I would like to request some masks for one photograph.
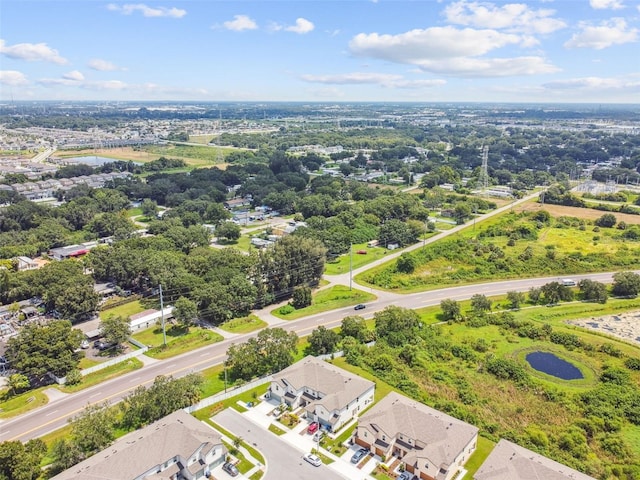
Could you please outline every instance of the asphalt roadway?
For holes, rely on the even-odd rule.
[[[246,442],[254,446],[266,457],[267,468],[263,477],[264,480],[315,480],[319,478],[326,480],[342,480],[342,477],[324,465],[316,467],[305,461],[302,457],[303,453],[263,428],[255,424],[233,409],[229,408],[216,415],[212,420],[235,435],[241,437]]]
[[[140,369],[72,394],[64,394],[45,405],[15,418],[0,421],[0,441],[13,440],[26,441],[43,435],[64,426],[68,420],[79,413],[88,405],[108,401],[113,404],[119,401],[140,385],[150,385],[158,375],[178,377],[220,364],[224,361],[228,347],[234,343],[242,343],[258,333],[254,333],[241,335],[168,359],[149,364]],[[352,307],[344,308],[290,321],[282,321],[276,325],[289,331],[294,331],[300,336],[307,336],[320,325],[330,328],[338,327],[345,316],[358,314],[366,318],[372,317],[374,313],[392,305],[413,309],[437,305],[444,299],[464,300],[476,294],[491,296],[504,294],[509,291],[527,291],[532,287],[538,287],[552,281],[559,281],[562,277],[555,276],[542,278],[505,281],[456,287],[405,295],[381,295],[378,300],[368,303],[365,310],[354,311]],[[576,281],[586,278],[605,283],[611,283],[613,272],[570,276]]]

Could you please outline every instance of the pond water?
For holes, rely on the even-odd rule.
[[[575,366],[551,353],[538,351],[526,354],[526,360],[533,369],[564,380],[571,380],[584,378],[580,370]]]

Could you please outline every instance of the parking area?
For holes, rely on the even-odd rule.
[[[259,429],[266,433],[272,441],[278,441],[289,446],[289,456],[292,448],[299,452],[299,456],[306,452],[310,452],[319,447],[318,440],[314,433],[308,434],[308,428],[311,422],[301,417],[299,423],[290,429],[279,423],[273,413],[280,403],[273,401],[265,400],[241,414],[235,412],[236,416],[243,417],[251,423],[255,430]],[[370,455],[365,456],[355,464],[351,463],[352,455],[361,448],[356,445],[351,447],[339,457],[323,449],[319,450],[323,455],[335,461],[321,468],[327,468],[344,478],[355,480],[368,480],[372,478],[370,475],[374,470],[381,459]],[[267,430],[272,423],[286,433],[278,436]]]

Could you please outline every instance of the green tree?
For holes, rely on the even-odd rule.
[[[131,329],[129,320],[125,317],[111,315],[100,322],[100,328],[104,337],[106,342],[115,344],[119,348],[128,339],[131,334]]]
[[[337,350],[337,345],[340,340],[340,335],[334,331],[327,329],[323,326],[320,326],[313,330],[309,338],[309,342],[308,353],[314,355],[320,355],[332,353]]]
[[[52,447],[52,451],[51,455],[53,459],[53,463],[51,466],[51,473],[55,475],[74,466],[82,460],[84,456],[83,452],[79,449],[78,445],[70,439],[63,439],[65,438],[55,441]]]
[[[74,444],[87,456],[89,456],[105,448],[112,443],[115,438],[115,426],[116,422],[115,411],[109,407],[108,402],[100,404],[89,405],[77,416],[69,420],[71,427],[71,437]]]
[[[8,385],[11,393],[14,395],[26,390],[29,389],[30,385],[29,378],[25,375],[17,373],[9,376]]]
[[[454,320],[459,320],[461,317],[461,308],[459,302],[451,299],[445,299],[440,302],[440,307],[442,311],[442,315],[445,321]]]
[[[396,267],[397,271],[403,273],[410,274],[414,272],[417,265],[417,261],[412,254],[406,252],[401,254],[396,263]]]
[[[120,406],[122,414],[122,424],[128,428],[139,428],[163,417],[178,409],[187,407],[196,403],[200,400],[202,380],[201,374],[190,374],[177,379],[171,377],[157,376],[153,383],[148,389],[140,386],[124,399]]]
[[[633,297],[637,296],[640,291],[640,275],[633,272],[618,272],[613,275],[613,279],[612,292],[614,295],[621,296]]]
[[[218,239],[229,241],[236,241],[240,238],[241,234],[241,227],[233,222],[224,221],[216,226],[215,234]]]
[[[292,306],[298,309],[304,308],[312,304],[312,292],[310,287],[306,286],[295,287],[293,294],[292,301]]]
[[[373,340],[373,333],[368,329],[364,320],[361,316],[348,316],[343,318],[341,325],[340,334],[341,338],[351,337],[362,343],[363,343]]]
[[[188,329],[194,322],[197,318],[198,314],[198,309],[195,302],[185,297],[180,297],[174,302],[173,315],[177,322]]]
[[[593,301],[603,304],[607,302],[608,294],[606,285],[600,282],[595,281],[588,279],[583,279],[578,282],[579,289],[582,294],[584,300]]]
[[[288,332],[281,328],[267,328],[259,332],[257,336],[242,344],[231,346],[227,352],[229,372],[232,378],[245,380],[282,370],[293,363],[294,356],[297,352],[297,346],[298,336],[293,332]]]
[[[395,347],[410,343],[415,343],[418,337],[419,330],[422,324],[417,313],[413,310],[395,306],[390,306],[374,314],[376,337],[379,339],[384,339],[390,346]]]
[[[573,299],[573,293],[569,287],[563,285],[558,282],[549,282],[541,287],[541,292],[544,300],[546,304],[551,305],[556,304],[561,301],[569,301]]]
[[[516,310],[520,309],[521,304],[525,302],[525,297],[524,293],[516,291],[508,291],[507,294],[507,300],[509,303],[510,308]]]
[[[0,443],[0,478],[10,480],[35,480],[41,477],[42,472],[40,464],[47,451],[45,443],[40,439],[32,439],[24,444],[20,441],[8,441]]]
[[[477,314],[485,312],[490,311],[492,307],[492,302],[484,295],[480,294],[476,294],[471,297],[470,302],[473,311]]]
[[[59,377],[65,376],[68,372],[77,367],[81,355],[77,352],[84,337],[83,333],[77,329],[73,329],[71,323],[65,320],[57,320],[41,326],[36,324],[28,324],[15,336],[9,339],[6,352],[7,359],[18,372],[30,377],[43,377],[48,371]]]
[[[146,198],[141,203],[140,207],[144,216],[150,218],[155,218],[158,210],[158,205],[156,201]]]
[[[617,222],[617,218],[613,214],[609,213],[607,213],[596,219],[595,224],[596,225],[600,227],[611,228],[615,226]]]

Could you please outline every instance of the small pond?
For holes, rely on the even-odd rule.
[[[536,351],[526,355],[526,360],[533,369],[564,380],[571,380],[584,378],[580,370],[575,366],[551,353],[547,352]]]

